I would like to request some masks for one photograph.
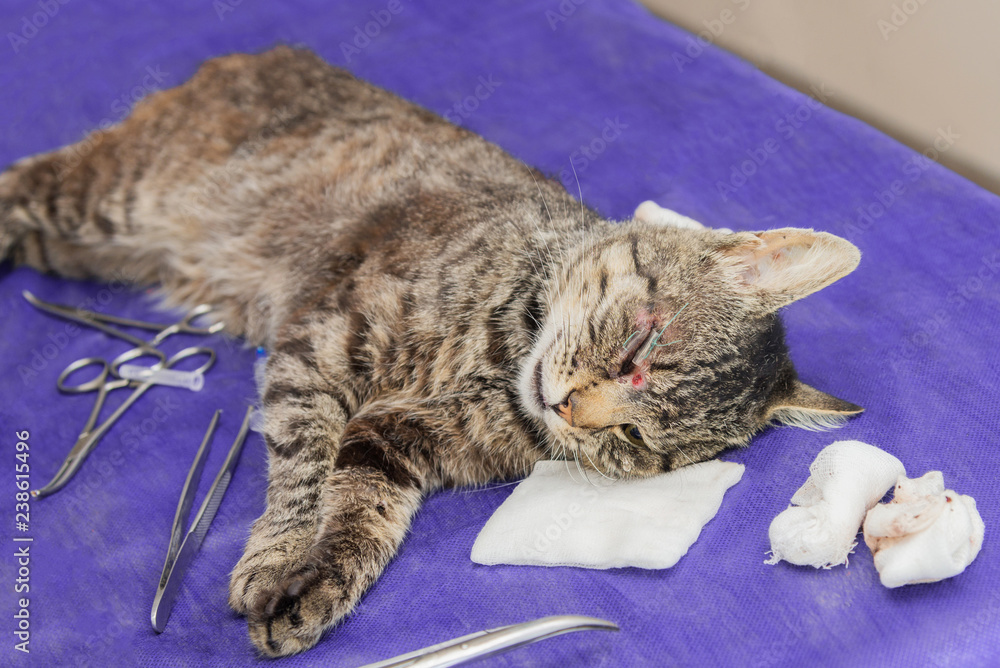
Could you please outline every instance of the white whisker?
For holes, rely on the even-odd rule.
[[[578,194],[580,205],[580,209],[581,223],[585,222],[584,212],[585,208],[582,195],[582,186],[571,158],[570,162],[573,173],[578,186]]]
[[[690,464],[695,464],[696,462],[689,457],[691,456],[688,455],[675,444],[673,446],[675,450],[676,450],[686,458]]]
[[[517,480],[512,482],[493,484],[488,483],[485,485],[480,487],[469,489],[453,489],[453,492],[457,494],[466,494],[482,492],[520,484],[523,480]]]
[[[616,480],[603,473],[590,457],[588,453],[584,449],[584,453],[591,465],[598,473],[604,477],[609,480]]]
[[[574,454],[574,460],[577,466],[578,471],[580,472],[582,476],[589,484],[593,486],[593,483],[586,474],[584,469],[581,464],[579,459],[576,455],[579,450],[579,446],[578,444]]]

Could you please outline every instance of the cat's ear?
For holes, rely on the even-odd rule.
[[[840,426],[848,417],[861,413],[864,409],[857,405],[831,396],[797,380],[791,382],[790,391],[775,399],[767,414],[767,420],[806,429],[815,430],[827,429]]]
[[[821,289],[853,271],[860,262],[860,251],[852,244],[844,239],[825,232],[816,232],[810,229],[784,228],[770,231],[727,235],[716,249],[724,264],[732,270],[735,280],[741,287],[748,288],[762,296],[768,309],[772,311]]]

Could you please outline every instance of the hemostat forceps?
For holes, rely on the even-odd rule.
[[[64,393],[98,392],[95,405],[74,446],[50,483],[30,494],[39,499],[61,489],[75,473],[102,437],[130,406],[155,384],[154,380],[134,381],[121,379],[118,368],[126,362],[143,357],[151,357],[157,360],[149,368],[153,370],[169,369],[183,359],[201,354],[207,356],[207,361],[190,373],[198,374],[207,371],[215,362],[215,351],[204,347],[188,347],[169,358],[156,347],[171,334],[186,333],[205,335],[220,331],[224,323],[216,323],[207,327],[199,327],[192,324],[194,320],[212,310],[208,304],[198,306],[176,323],[168,325],[130,319],[59,305],[41,300],[25,289],[22,293],[27,301],[38,309],[56,316],[95,328],[116,338],[132,343],[134,347],[119,355],[110,362],[98,357],[89,357],[74,361],[63,370],[57,381],[57,388]],[[108,393],[114,390],[127,387],[135,388],[133,392],[101,425],[96,425]],[[71,373],[92,365],[100,366],[97,376],[88,381],[72,386],[66,382]],[[116,328],[112,324],[156,331],[154,338],[147,341]]]
[[[619,627],[614,623],[591,617],[575,615],[561,615],[541,618],[533,621],[477,632],[376,663],[365,665],[360,668],[442,668],[458,665],[497,654],[538,641],[566,633],[585,630],[605,630],[618,631]]]
[[[240,429],[223,465],[216,477],[193,522],[184,535],[184,523],[188,517],[210,447],[210,443],[222,411],[218,410],[214,415],[183,486],[180,499],[174,517],[167,555],[151,611],[151,622],[155,632],[160,633],[164,630],[174,604],[179,587],[185,571],[198,551],[220,505],[227,489],[247,435],[253,408],[247,410]]]
[[[117,366],[101,358],[93,357],[77,360],[66,367],[57,380],[57,388],[64,393],[77,394],[97,391],[93,409],[70,452],[51,481],[42,488],[30,491],[33,497],[40,498],[58,491],[70,480],[103,436],[132,404],[154,385],[154,381],[131,381],[117,377]],[[170,368],[183,359],[198,355],[206,355],[208,359],[195,371],[199,373],[206,371],[214,364],[216,357],[214,350],[203,347],[189,347],[180,351],[168,359],[157,363],[157,367]],[[126,387],[135,388],[130,396],[100,425],[96,423],[109,392]],[[75,385],[66,384],[67,377],[77,370],[97,364],[101,369],[94,379]],[[162,358],[164,353],[153,349]]]

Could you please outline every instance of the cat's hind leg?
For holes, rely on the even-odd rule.
[[[71,276],[83,273],[83,277],[90,273],[75,271],[68,242],[83,240],[86,235],[85,217],[79,213],[81,202],[73,202],[70,211],[65,208],[66,198],[62,193],[64,183],[62,162],[56,152],[20,160],[0,174],[0,260],[11,259],[17,264],[26,264],[44,272],[53,272]]]
[[[17,264],[26,264],[39,270],[73,278],[113,279],[142,284],[154,282],[162,276],[162,252],[158,258],[146,252],[144,236],[136,221],[130,220],[134,193],[134,167],[121,163],[116,130],[94,133],[80,143],[20,160],[0,173],[0,260],[11,259]]]
[[[213,316],[223,321],[229,334],[244,335],[259,344],[271,333],[271,308],[279,305],[274,298],[287,275],[278,261],[269,263],[264,271],[252,234],[237,234],[224,211],[228,190],[211,199],[184,196],[193,189],[177,183],[177,179],[152,175],[170,160],[156,157],[141,139],[141,125],[124,125],[93,134],[78,144],[20,160],[0,173],[0,258],[70,278],[89,279],[132,285],[158,284],[168,304],[188,308],[207,302],[217,309]],[[203,164],[194,161],[185,173],[191,180],[206,172]],[[263,217],[268,214],[254,209],[254,216]]]

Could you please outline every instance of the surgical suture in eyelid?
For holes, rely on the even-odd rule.
[[[644,345],[640,345],[632,359],[632,363],[638,366],[641,361],[647,359],[655,347],[665,347],[680,342],[680,339],[672,341],[668,343],[657,343],[668,327],[674,322],[683,310],[687,307],[689,303],[685,303],[665,325],[652,335],[648,343]],[[623,350],[628,351],[629,345],[637,335],[649,333],[650,329],[640,329],[632,334],[623,346]]]

